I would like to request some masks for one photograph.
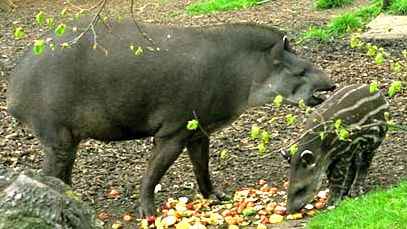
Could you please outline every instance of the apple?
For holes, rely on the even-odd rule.
[[[277,194],[278,190],[276,187],[271,187],[269,191],[270,194]]]
[[[226,223],[229,225],[237,225],[238,223],[238,218],[236,217],[228,216],[224,218]]]
[[[107,213],[103,212],[99,213],[98,214],[98,218],[103,221],[106,220],[107,216]]]
[[[289,187],[289,181],[287,181],[283,183],[283,188],[288,189]]]
[[[186,208],[189,210],[196,210],[194,208],[194,204],[192,203],[188,203],[187,205],[186,203]]]
[[[112,197],[115,197],[120,195],[120,193],[118,189],[114,188],[112,188],[109,193],[108,195]]]
[[[155,217],[153,216],[147,216],[146,219],[147,223],[150,225],[154,223],[155,221]]]
[[[324,207],[324,203],[320,202],[316,202],[318,203],[315,203],[315,208],[318,209],[323,209]]]
[[[130,222],[132,219],[131,215],[130,214],[126,214],[123,216],[123,220],[126,222]]]
[[[262,192],[268,192],[269,190],[269,188],[265,186],[261,187],[259,190]]]
[[[267,184],[267,181],[265,179],[261,179],[258,181],[258,185],[263,186],[266,184]]]

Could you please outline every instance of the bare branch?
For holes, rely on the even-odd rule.
[[[85,9],[82,8],[74,4],[69,0],[66,0],[66,1],[72,8],[82,11],[90,11],[96,8],[97,8],[97,6],[101,3],[99,2],[95,5],[89,8]]]
[[[72,40],[66,43],[69,45],[71,45],[77,43],[89,30],[93,28],[94,24],[98,21],[99,17],[99,15],[104,8],[106,3],[109,0],[103,0],[99,2],[99,5],[100,7],[96,13],[95,13],[87,27],[84,30],[84,31]],[[96,34],[95,32],[94,35]]]
[[[134,0],[131,0],[131,2],[130,11],[134,22],[137,28],[143,37],[153,46],[155,46],[151,38],[144,32],[142,30],[137,22],[137,21],[134,14]]]

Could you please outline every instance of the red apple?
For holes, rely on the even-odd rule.
[[[155,217],[153,216],[147,216],[146,219],[148,224],[150,225],[154,223],[155,221]]]
[[[108,195],[112,197],[115,197],[120,195],[120,193],[118,189],[112,188]]]
[[[271,187],[269,191],[269,193],[273,194],[277,194],[278,190],[276,187]]]
[[[266,184],[267,184],[267,181],[265,179],[261,179],[258,181],[258,185],[262,186]]]
[[[316,202],[318,203],[315,203],[315,208],[318,209],[323,209],[324,207],[324,203],[320,202]]]

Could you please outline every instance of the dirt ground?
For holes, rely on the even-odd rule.
[[[326,24],[332,16],[368,4],[369,0],[355,0],[354,5],[346,8],[322,11],[315,11],[312,7],[313,0],[278,0],[266,2],[258,6],[238,11],[221,12],[210,15],[187,15],[183,13],[183,8],[198,0],[137,0],[136,5],[136,15],[139,20],[155,23],[194,26],[210,25],[237,22],[251,22],[276,26],[289,34],[297,52],[301,56],[317,64],[342,86],[351,83],[368,83],[372,80],[379,80],[381,89],[386,89],[390,83],[399,77],[392,73],[388,62],[381,66],[377,66],[372,58],[367,57],[362,49],[357,50],[349,48],[349,38],[347,37],[324,43],[313,41],[297,43],[299,34],[308,28]],[[281,187],[282,182],[288,179],[288,165],[276,151],[282,146],[286,145],[301,133],[303,115],[299,109],[289,106],[276,110],[270,105],[249,110],[227,127],[211,136],[210,167],[211,175],[215,186],[229,193],[243,186],[254,186],[257,180],[261,178],[267,179],[271,185]],[[73,186],[82,196],[83,201],[91,205],[99,212],[106,212],[108,216],[106,228],[110,228],[111,223],[122,218],[125,213],[135,214],[138,205],[140,177],[151,154],[152,138],[143,140],[105,143],[91,140],[85,141],[81,144],[73,174]],[[60,0],[10,0],[14,4],[9,8],[0,8],[0,169],[20,167],[35,169],[40,169],[43,154],[39,143],[29,130],[25,129],[7,114],[5,96],[10,71],[29,43],[41,32],[35,24],[34,16],[40,9],[48,16],[56,16],[56,22],[61,19],[60,12],[66,5]],[[390,187],[407,178],[407,133],[395,130],[390,132],[391,138],[383,143],[377,151],[366,182],[366,192]],[[182,154],[161,181],[162,189],[156,197],[157,204],[162,204],[166,197],[194,196],[198,191],[191,164],[186,154]],[[250,139],[250,128],[254,123],[271,133],[271,142],[268,147],[267,156],[259,159],[256,142]],[[407,90],[399,92],[395,98],[389,99],[395,121],[407,126]],[[401,59],[401,50],[407,48],[407,44],[399,40],[377,41],[387,52]],[[129,1],[114,1],[114,5],[108,5],[106,15],[123,14],[126,18],[129,14]],[[282,119],[288,112],[298,116],[296,125],[287,127]],[[282,228],[303,227],[306,221],[292,221],[288,223],[273,226],[273,228]],[[17,40],[13,38],[13,31],[18,26],[24,27],[26,35],[23,39]],[[123,194],[116,198],[109,198],[107,194],[112,187],[119,188]],[[280,117],[277,123],[270,126],[267,121],[275,116]],[[225,149],[227,153],[226,159],[221,158],[219,153]],[[136,228],[135,224],[126,224],[124,228]],[[84,5],[97,1],[77,1]]]

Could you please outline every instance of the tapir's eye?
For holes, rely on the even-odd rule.
[[[297,190],[296,195],[304,195],[306,193],[306,189],[305,188],[301,188]]]

